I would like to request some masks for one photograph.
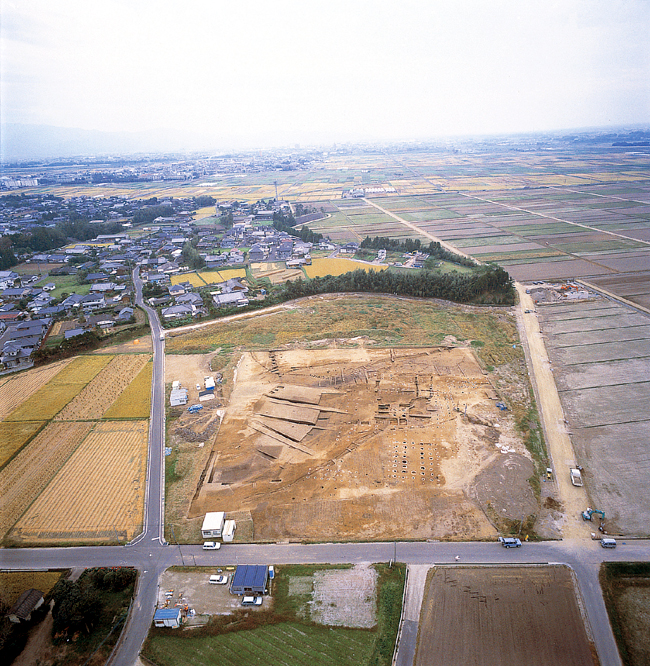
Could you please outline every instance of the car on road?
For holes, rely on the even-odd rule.
[[[600,542],[602,547],[605,548],[616,548],[617,543],[615,539],[611,538],[602,538]]]
[[[263,601],[263,596],[243,596],[241,603],[242,606],[257,606],[262,605]]]
[[[506,548],[516,548],[521,547],[522,544],[520,540],[521,539],[509,537],[499,537],[498,539],[502,546]]]
[[[219,585],[223,585],[227,583],[228,581],[229,576],[227,575],[211,575],[209,579],[209,583],[212,584]]]
[[[215,542],[209,541],[203,543],[203,549],[206,550],[216,550],[220,549],[221,545],[221,543],[219,542]]]

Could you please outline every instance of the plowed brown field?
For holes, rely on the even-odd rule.
[[[469,664],[507,664],[511,666],[556,666],[560,664],[579,666],[595,666],[595,661],[577,601],[569,568],[562,566],[543,567],[439,568],[429,573],[421,611],[415,666],[465,666]]]

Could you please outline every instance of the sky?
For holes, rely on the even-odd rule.
[[[228,144],[327,141],[421,139],[452,135],[529,132],[597,126],[650,123],[650,1],[631,0],[341,0],[0,0],[0,109],[3,123],[42,124],[91,130],[134,132],[165,129],[200,133]]]

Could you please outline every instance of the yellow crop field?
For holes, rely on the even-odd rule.
[[[55,571],[21,571],[17,572],[0,572],[0,604],[7,607],[11,607],[25,590],[32,589],[37,589],[46,594],[50,591],[61,577],[63,573]]]
[[[0,497],[0,539],[9,530],[31,503],[47,485],[95,424],[91,422],[59,422],[50,424],[43,430],[0,471],[0,486],[2,490]]]
[[[199,220],[217,215],[215,206],[208,206],[198,209],[196,212],[195,218],[197,221]]]
[[[139,373],[135,379],[128,385],[118,398],[104,414],[102,418],[113,419],[138,418],[149,418],[151,407],[151,385],[153,365],[150,360]]]
[[[6,418],[7,421],[50,420],[69,402],[83,389],[83,384],[53,384],[49,383],[43,387]]]
[[[76,357],[59,373],[54,377],[50,383],[54,382],[64,384],[80,383],[85,385],[94,378],[96,374],[104,368],[113,359],[113,355],[86,355]]]
[[[329,275],[338,276],[350,271],[361,269],[366,271],[375,270],[381,271],[388,267],[384,265],[371,265],[348,259],[332,258],[317,258],[312,260],[311,266],[305,266],[305,270],[309,278]]]
[[[16,524],[9,537],[23,543],[46,542],[124,541],[133,538],[142,527],[148,432],[148,420],[136,421],[104,421],[97,425]]]
[[[205,283],[196,273],[192,272],[193,273],[186,273],[178,275],[171,275],[171,281],[172,285],[176,285],[184,282],[188,282],[194,287],[204,287]]]
[[[90,383],[85,386],[56,416],[56,420],[95,420],[101,418],[104,413],[119,397],[122,392],[140,372],[150,359],[149,354],[125,354],[115,356],[108,365],[101,370]]]
[[[213,284],[224,281],[224,279],[221,275],[219,271],[202,271],[199,275],[202,280],[207,284]]]
[[[46,383],[67,365],[70,363],[70,360],[65,360],[41,368],[31,369],[14,377],[8,378],[0,387],[0,420],[5,417]]]
[[[44,425],[45,421],[24,421],[20,422],[0,422],[0,468],[12,457],[12,455],[17,451]]]
[[[223,281],[234,278],[242,278],[246,277],[246,268],[233,268],[231,269],[223,269],[218,271]]]

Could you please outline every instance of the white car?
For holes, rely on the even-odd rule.
[[[253,605],[257,606],[262,605],[263,601],[263,596],[244,596],[241,601],[241,605],[246,606],[253,606]]]
[[[209,583],[212,584],[219,585],[223,585],[227,583],[228,581],[228,575],[211,575],[209,579]]]
[[[211,542],[204,542],[203,545],[203,549],[206,550],[217,550],[221,547],[221,543],[219,542],[213,542],[209,541]]]

